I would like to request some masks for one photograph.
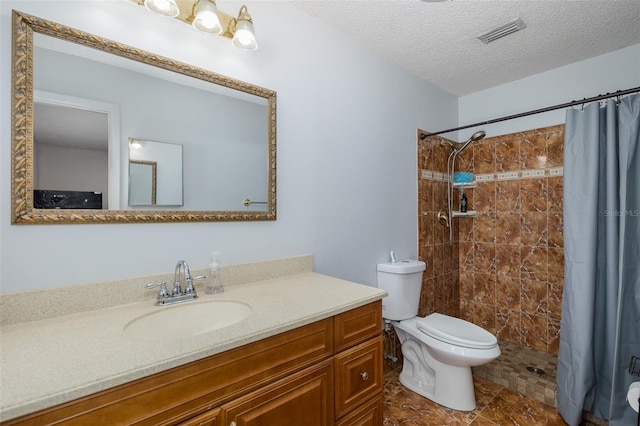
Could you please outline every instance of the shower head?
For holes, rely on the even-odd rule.
[[[454,148],[458,154],[462,151],[471,143],[480,140],[485,137],[486,133],[483,131],[479,131],[475,133],[465,142],[463,144],[460,148],[456,149]]]

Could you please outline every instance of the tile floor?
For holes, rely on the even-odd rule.
[[[485,379],[518,393],[522,394],[552,406],[556,406],[556,396],[557,356],[505,341],[500,342],[501,355],[495,360],[487,364],[472,368],[474,377]],[[545,374],[539,375],[526,369],[528,367],[533,367],[543,370]]]
[[[477,408],[470,412],[462,412],[445,408],[403,387],[398,380],[398,371],[388,373],[385,377],[384,390],[384,426],[421,426],[425,425],[452,426],[508,426],[512,425],[525,426],[551,426],[555,425],[562,426],[566,425],[554,407],[545,404],[537,400],[522,395],[482,378],[474,377],[477,404]]]

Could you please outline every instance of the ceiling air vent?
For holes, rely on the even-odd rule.
[[[505,36],[512,34],[527,27],[526,24],[519,18],[499,27],[480,36],[477,38],[487,44]]]

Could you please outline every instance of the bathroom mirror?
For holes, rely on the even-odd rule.
[[[13,11],[12,116],[12,224],[21,224],[175,222],[276,220],[276,92],[182,63],[39,18]],[[60,182],[72,182],[63,188],[38,188],[53,182],[40,176],[35,164],[36,157],[44,157],[48,151],[39,148],[33,137],[45,138],[46,132],[57,127],[69,133],[57,135],[58,140],[90,139],[80,125],[86,122],[81,116],[64,121],[70,125],[42,125],[39,120],[46,117],[39,112],[48,104],[108,115],[108,150],[102,154],[103,162],[98,168],[108,170],[106,188],[79,188],[73,185],[84,180],[81,174],[62,175]],[[169,199],[163,193],[164,166],[158,159],[130,157],[129,139],[180,147],[181,178],[170,177],[174,193]],[[41,189],[64,192],[102,193],[103,208],[58,207],[60,203],[35,203],[34,192],[49,194]],[[155,199],[154,203],[153,166],[140,162],[156,162]],[[47,123],[63,123],[62,119],[54,114]],[[57,167],[56,173],[66,172],[67,167]],[[73,148],[90,149],[87,145]]]

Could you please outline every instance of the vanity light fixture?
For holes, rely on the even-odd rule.
[[[245,4],[241,7],[236,18],[219,11],[215,0],[131,0],[140,5],[144,5],[150,11],[162,16],[174,17],[186,23],[203,32],[216,34],[231,40],[233,45],[244,50],[256,50],[258,46],[251,16]]]

